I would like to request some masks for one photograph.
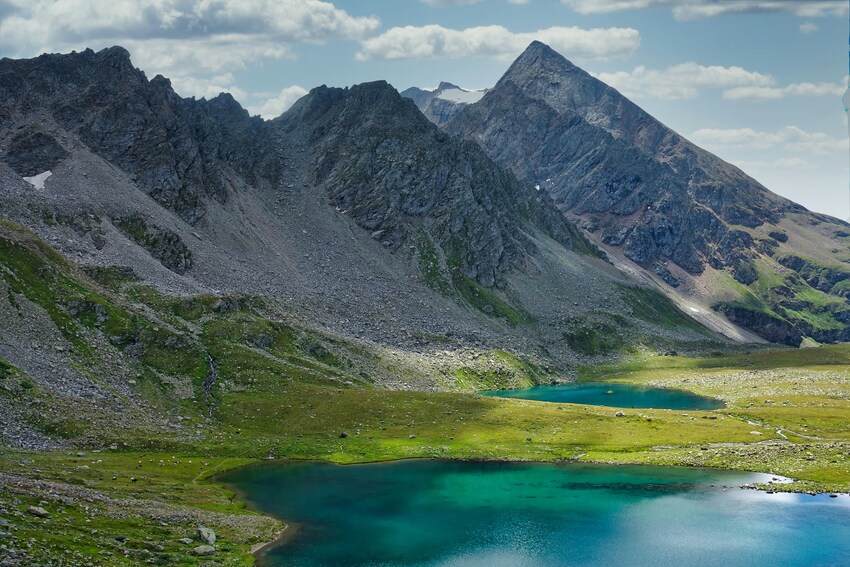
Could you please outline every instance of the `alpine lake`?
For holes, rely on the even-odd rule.
[[[308,461],[270,462],[230,471],[217,477],[257,510],[287,520],[288,526],[280,540],[261,551],[257,564],[274,567],[344,565],[393,566],[477,566],[510,567],[618,565],[785,566],[850,565],[850,496],[771,493],[745,488],[752,483],[783,483],[786,479],[765,474],[693,468],[601,465],[578,463],[530,463],[405,460],[374,464],[340,465]],[[722,402],[679,390],[606,383],[580,383],[483,394],[554,402],[629,407],[703,410],[723,407]]]

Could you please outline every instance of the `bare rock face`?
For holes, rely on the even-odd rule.
[[[53,137],[37,128],[31,127],[19,132],[12,137],[7,151],[4,160],[15,172],[24,177],[34,176],[55,167],[67,157],[68,153]]]
[[[480,143],[495,160],[510,167],[521,177],[546,187],[560,207],[589,219],[606,244],[621,247],[628,258],[645,266],[667,258],[692,274],[700,274],[706,264],[730,268],[734,277],[743,283],[752,282],[752,242],[746,242],[746,234],[733,226],[754,227],[777,220],[793,204],[771,193],[742,172],[682,138],[614,90],[577,67],[544,44],[535,42],[519,57],[494,88],[481,101],[462,110],[446,127],[448,132]]]
[[[547,195],[537,193],[530,184],[519,182],[513,174],[497,166],[475,145],[456,141],[442,132],[419,112],[413,102],[402,97],[384,81],[344,89],[316,88],[277,121],[283,137],[290,139],[306,139],[312,155],[311,165],[316,185],[327,191],[331,204],[351,217],[385,246],[397,251],[421,229],[442,247],[446,257],[457,264],[465,275],[488,287],[496,285],[507,271],[522,265],[526,254],[534,251],[534,245],[526,232],[540,230],[569,248],[576,232],[558,212]]]
[[[666,284],[673,295],[682,283],[674,264],[695,282],[709,267],[726,273],[738,283],[706,282],[690,287],[705,295],[702,299],[737,324],[748,328],[771,341],[798,345],[806,335],[822,342],[842,341],[850,330],[843,319],[849,319],[845,276],[835,266],[846,261],[845,222],[807,211],[801,206],[776,195],[738,169],[683,138],[609,86],[596,79],[542,43],[534,41],[480,101],[462,108],[443,128],[449,134],[478,143],[497,162],[550,193],[557,206],[611,250],[629,259]],[[797,272],[784,296],[757,288],[742,288],[758,282],[762,275],[785,278],[786,267]],[[816,240],[819,258],[811,262],[788,262],[800,245],[809,255]],[[806,312],[815,314],[822,325],[810,325]],[[812,303],[812,290],[826,295]],[[786,227],[800,236],[789,238]]]
[[[210,101],[180,98],[171,88],[170,82],[159,75],[149,82],[143,72],[133,67],[126,49],[113,47],[96,53],[91,50],[67,55],[45,55],[29,60],[1,60],[0,65],[0,102],[10,117],[15,114],[38,114],[75,134],[93,151],[132,175],[137,185],[164,206],[176,212],[187,222],[194,223],[205,215],[205,199],[227,200],[229,185],[237,174],[257,183],[262,178],[273,184],[277,173],[266,125],[259,117],[251,118],[230,95],[223,94]],[[14,140],[6,159],[13,167],[34,171],[36,163],[52,164],[64,156],[57,145],[36,132]]]

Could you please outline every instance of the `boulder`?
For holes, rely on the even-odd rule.
[[[213,530],[202,525],[197,525],[197,533],[200,540],[205,543],[210,545],[214,545],[216,541],[216,535]]]
[[[200,556],[211,556],[215,554],[215,548],[210,545],[203,545],[195,547],[192,551],[193,555]]]

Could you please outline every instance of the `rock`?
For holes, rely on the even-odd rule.
[[[203,545],[195,547],[192,551],[193,555],[200,556],[211,556],[215,554],[215,548],[210,545]]]
[[[623,417],[626,415],[625,413],[621,411],[617,411],[615,414],[615,417]]]
[[[347,438],[348,436],[349,435],[345,432],[341,432],[339,435],[339,438]]]
[[[410,434],[408,437],[408,439],[415,439],[416,437],[416,435],[414,434]]]
[[[30,506],[27,511],[32,515],[43,518],[48,518],[51,514],[41,506]]]
[[[188,545],[192,544],[194,540],[190,538],[186,537],[187,538],[181,538],[177,540],[177,541],[186,545]]]
[[[734,225],[753,227],[779,219],[787,204],[768,193],[758,183],[673,132],[623,96],[580,69],[541,42],[534,42],[515,62],[485,98],[461,111],[444,127],[449,133],[480,143],[489,155],[528,181],[547,179],[546,187],[558,205],[575,214],[596,218],[602,234],[621,235],[605,244],[621,247],[627,257],[649,268],[662,265],[659,275],[673,287],[679,283],[663,265],[670,260],[690,273],[699,274],[712,258],[722,266],[739,266],[737,278],[751,278],[748,261],[751,245],[738,256],[726,254],[729,233],[741,233]],[[724,189],[731,183],[738,189],[733,195]]]
[[[30,177],[53,169],[63,161],[69,154],[55,138],[41,131],[38,126],[31,126],[13,136],[5,153],[4,161],[21,176]]]
[[[182,240],[178,234],[170,230],[161,228],[150,223],[139,215],[131,215],[113,219],[113,224],[135,243],[144,248],[165,267],[178,274],[183,274],[192,267],[193,263],[192,253]]]
[[[197,533],[200,540],[205,543],[210,545],[214,545],[216,541],[216,534],[213,530],[202,525],[197,525]]]
[[[294,110],[281,117],[280,126],[284,131],[299,130],[323,149],[317,188],[326,192],[331,203],[393,252],[412,242],[419,218],[428,224],[429,246],[437,255],[456,258],[460,274],[487,288],[498,286],[510,269],[522,267],[535,249],[522,226],[528,223],[567,247],[572,247],[573,238],[581,238],[578,232],[554,206],[548,195],[498,169],[475,144],[464,144],[444,134],[426,119],[414,106],[383,80],[342,89],[318,87],[305,96]],[[382,139],[379,152],[374,149],[374,139]]]

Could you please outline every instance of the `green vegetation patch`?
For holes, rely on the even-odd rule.
[[[193,266],[192,253],[180,238],[178,234],[170,230],[150,225],[140,215],[132,215],[113,219],[113,224],[134,242],[145,249],[165,267],[179,274],[182,274]]]
[[[446,276],[443,270],[438,249],[436,245],[427,233],[420,231],[418,242],[418,251],[417,256],[419,269],[425,282],[430,288],[450,297],[454,291],[452,285]]]
[[[528,359],[503,350],[495,350],[477,356],[478,365],[468,365],[453,369],[449,372],[454,380],[453,388],[460,390],[474,391],[481,390],[523,389],[552,381],[555,376],[550,370]]]
[[[687,328],[711,337],[711,332],[679,309],[672,301],[657,291],[645,288],[628,286],[620,284],[618,288],[623,301],[629,306],[634,317],[657,325],[664,328]]]
[[[617,326],[606,321],[599,320],[592,316],[568,319],[569,330],[561,335],[573,351],[589,356],[607,355],[616,352],[621,352],[626,349],[627,343],[620,333],[621,329],[630,327],[626,319],[618,316],[611,317],[617,322]]]
[[[458,268],[452,268],[452,277],[455,288],[468,303],[480,311],[490,316],[504,319],[511,326],[517,326],[533,322],[532,316],[522,309],[513,307],[501,298],[494,292],[482,286],[472,279],[462,274]]]
[[[94,265],[82,267],[83,271],[94,281],[112,291],[118,291],[124,284],[138,281],[139,279],[131,267],[114,265],[106,266],[99,266]]]

